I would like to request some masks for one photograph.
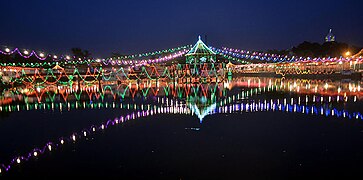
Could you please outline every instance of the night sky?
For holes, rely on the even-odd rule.
[[[108,57],[113,51],[125,54],[145,52],[181,46],[195,43],[198,35],[207,36],[208,45],[219,47],[223,46],[249,50],[286,49],[298,44],[305,40],[322,43],[326,35],[331,27],[338,41],[363,46],[363,14],[362,10],[363,2],[358,0],[338,1],[307,0],[301,1],[288,0],[272,1],[253,0],[247,1],[207,0],[178,1],[164,0],[130,0],[116,1],[86,0],[82,1],[68,0],[55,1],[47,0],[40,1],[34,0],[0,0],[0,16],[1,20],[0,33],[0,46],[18,47],[39,50],[52,53],[69,53],[72,47],[78,47],[89,50],[96,57]]]

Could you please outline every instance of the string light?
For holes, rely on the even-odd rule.
[[[148,53],[144,53],[135,55],[131,55],[119,57],[115,58],[122,61],[116,61],[112,58],[105,58],[101,60],[105,65],[111,64],[113,65],[117,64],[118,65],[126,65],[142,63],[158,63],[163,62],[177,58],[186,53],[191,47],[191,45],[187,45],[185,46],[181,46],[176,48],[166,49]],[[78,61],[69,62],[71,59],[71,57],[67,55],[63,55],[59,57],[56,55],[46,55],[42,52],[38,54],[34,51],[29,52],[27,49],[22,52],[17,47],[13,50],[9,49],[10,48],[6,48],[3,52],[0,48],[0,54],[7,55],[11,55],[15,53],[27,59],[33,56],[42,61],[46,60],[49,56],[51,61],[55,61],[63,63],[75,63],[80,64],[97,62],[96,59],[85,59],[85,62],[82,58],[78,58]],[[141,59],[143,58],[162,54],[167,54],[163,57],[152,59]],[[64,62],[59,60],[67,60]],[[25,65],[29,65],[26,62]],[[75,57],[72,58],[75,59]]]
[[[254,60],[268,61],[275,62],[334,62],[351,61],[354,59],[352,58],[344,58],[346,57],[334,58],[329,57],[327,58],[321,57],[315,58],[305,57],[301,57],[282,55],[271,54],[260,52],[251,52],[249,51],[223,47],[224,48],[220,49],[214,47],[210,47],[213,51],[219,54],[231,56],[238,58],[240,58]],[[357,58],[358,61],[362,61],[363,59],[360,57]]]

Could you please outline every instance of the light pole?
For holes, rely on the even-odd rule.
[[[346,54],[344,54],[346,59],[348,59],[351,54],[351,52],[349,50],[344,53]],[[349,71],[351,68],[352,62],[350,60],[349,65]],[[344,64],[343,65],[344,67]]]

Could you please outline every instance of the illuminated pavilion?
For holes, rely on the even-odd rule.
[[[186,54],[186,64],[196,64],[211,63],[215,63],[216,61],[216,53],[213,51],[202,41],[200,36],[199,35],[198,40],[191,50]]]

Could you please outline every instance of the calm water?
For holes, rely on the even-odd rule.
[[[6,89],[2,92],[0,107],[0,150],[1,178],[25,177],[51,178],[73,176],[92,177],[117,177],[131,179],[243,179],[278,179],[315,177],[326,179],[341,177],[362,177],[363,159],[363,103],[362,82],[345,80],[341,81],[284,79],[245,77],[217,84],[177,84],[173,82],[150,82],[115,84],[109,82],[78,87],[44,85],[40,87],[18,87],[14,89]]]

